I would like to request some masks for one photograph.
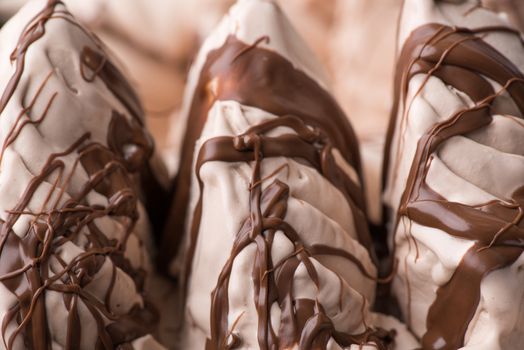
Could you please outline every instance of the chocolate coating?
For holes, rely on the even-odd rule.
[[[0,114],[7,119],[8,104],[14,104],[13,96],[23,88],[19,85],[28,64],[29,50],[39,50],[32,46],[47,35],[47,27],[51,21],[64,21],[83,32],[90,41],[77,56],[80,72],[76,72],[88,84],[103,83],[124,108],[106,116],[110,120],[104,144],[95,139],[89,129],[67,148],[53,152],[34,176],[0,225],[0,283],[16,297],[16,302],[2,320],[1,334],[6,349],[25,348],[46,350],[57,345],[58,339],[50,327],[52,316],[47,305],[49,293],[61,294],[67,317],[62,326],[66,331],[64,349],[81,349],[85,312],[97,323],[96,339],[92,339],[96,349],[129,348],[130,342],[154,331],[158,317],[157,311],[143,295],[146,271],[129,260],[126,249],[129,237],[134,234],[139,217],[139,197],[137,176],[146,168],[153,151],[153,143],[142,122],[142,109],[136,95],[123,76],[107,57],[102,44],[75,21],[59,0],[49,0],[42,10],[26,25],[11,56],[11,61],[16,68],[0,98]],[[19,138],[26,137],[28,126],[39,128],[44,124],[61,91],[55,92],[41,115],[35,115],[36,107],[54,72],[53,70],[42,83],[27,107],[22,106],[3,143],[0,161],[5,160],[4,154],[16,145]],[[144,302],[138,302],[127,312],[112,307],[123,272]],[[93,293],[93,285],[108,265],[112,270],[109,285],[102,300]],[[103,219],[112,220],[122,226],[114,232],[102,232],[97,223]],[[71,193],[71,184],[85,173],[88,178],[77,193]],[[16,230],[19,221],[31,217],[28,230],[21,235]],[[70,259],[63,256],[73,245],[79,246],[82,251]],[[88,198],[95,194],[106,200],[107,204],[92,204]],[[48,192],[40,210],[35,211],[33,201],[40,201],[46,188]],[[46,155],[45,150],[33,149],[33,153]],[[64,113],[63,118],[71,117]]]
[[[524,114],[524,76],[512,62],[482,39],[483,33],[502,32],[521,36],[517,31],[501,26],[483,27],[473,30],[437,24],[426,24],[414,30],[405,42],[397,64],[395,83],[395,103],[389,128],[384,169],[395,174],[396,169],[388,169],[391,144],[397,123],[396,119],[400,108],[409,109],[412,102],[407,98],[409,81],[417,74],[425,74],[424,81],[415,96],[421,92],[431,76],[437,77],[446,84],[464,93],[472,99],[474,105],[457,111],[447,118],[433,125],[419,139],[407,182],[396,215],[393,219],[395,233],[402,217],[424,226],[441,230],[455,237],[471,240],[475,242],[464,256],[449,281],[438,288],[436,298],[429,309],[426,321],[427,331],[422,338],[423,349],[458,349],[464,345],[466,332],[479,304],[481,282],[491,272],[510,266],[522,254],[524,247],[524,222],[522,218],[524,210],[524,187],[517,189],[509,199],[492,201],[475,206],[446,200],[427,184],[426,179],[434,153],[448,140],[454,136],[465,135],[484,128],[491,123],[497,97],[506,91],[520,111]],[[500,85],[501,89],[496,91],[488,78]]]
[[[297,345],[301,348],[326,348],[330,338],[342,346],[374,342],[379,349],[387,349],[393,342],[393,333],[367,326],[362,334],[339,333],[320,303],[309,299],[293,300],[292,278],[301,263],[306,267],[309,277],[318,287],[319,279],[312,261],[315,256],[326,255],[341,257],[355,264],[367,278],[375,279],[350,252],[322,245],[307,246],[285,218],[290,185],[276,179],[263,190],[262,183],[270,179],[261,177],[261,169],[264,159],[279,157],[301,159],[306,165],[315,169],[343,194],[352,212],[359,241],[367,249],[370,256],[374,256],[364,212],[365,205],[359,183],[351,179],[339,166],[333,156],[333,149],[338,149],[346,162],[360,173],[360,162],[356,138],[345,116],[330,94],[304,73],[296,68],[286,59],[273,51],[259,47],[260,42],[270,40],[263,36],[251,44],[246,44],[231,34],[223,45],[208,54],[193,95],[183,149],[181,167],[177,178],[172,220],[167,226],[163,247],[162,265],[170,262],[179,246],[187,226],[189,234],[185,269],[181,280],[186,286],[191,278],[193,260],[201,227],[205,184],[200,175],[200,169],[208,162],[249,162],[251,169],[250,185],[244,196],[249,196],[249,215],[245,219],[235,237],[230,255],[220,272],[216,286],[211,296],[210,325],[211,333],[206,343],[206,349],[230,349],[242,347],[243,340],[234,333],[237,321],[232,323],[228,320],[229,298],[229,283],[235,258],[249,245],[257,245],[252,275],[255,305],[258,318],[257,335],[259,349],[289,348]],[[194,155],[195,142],[199,139],[211,108],[215,102],[233,100],[243,105],[255,107],[279,117],[253,126],[242,134],[234,136],[219,136],[206,140]],[[271,249],[277,230],[294,244],[294,252],[276,266],[272,266]],[[193,213],[187,213],[192,171],[195,171],[200,195]],[[274,329],[271,323],[271,307],[275,302],[282,311],[279,329]],[[267,134],[280,127],[290,128],[294,132],[273,137]],[[192,218],[191,223],[185,223],[185,218]]]
[[[340,150],[345,159],[360,173],[360,161],[356,137],[346,117],[331,95],[305,74],[295,68],[284,58],[270,51],[240,42],[233,37],[229,37],[225,45],[209,54],[194,95],[189,118],[190,124],[187,129],[182,150],[180,170],[175,182],[176,192],[172,212],[177,214],[172,216],[165,235],[164,250],[161,256],[161,266],[167,266],[170,260],[178,249],[185,225],[189,195],[191,168],[195,143],[199,136],[206,120],[208,112],[215,100],[234,100],[243,104],[256,107],[277,115],[289,115],[296,116],[304,120],[310,125],[320,127],[335,148]],[[360,218],[358,232],[365,247],[371,252],[371,241],[362,211],[365,207],[363,195],[354,183],[346,182],[346,191],[352,198],[353,213]],[[174,227],[176,231],[173,235],[169,230]],[[211,82],[219,84],[211,89]]]

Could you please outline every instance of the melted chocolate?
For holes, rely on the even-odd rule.
[[[289,190],[289,186],[275,179],[264,191],[261,184],[268,179],[259,177],[264,158],[275,157],[300,158],[314,168],[344,194],[353,214],[360,242],[374,256],[363,210],[365,203],[360,187],[339,168],[332,155],[333,148],[338,149],[346,161],[360,173],[360,163],[356,138],[345,116],[328,92],[282,57],[274,52],[257,47],[264,37],[249,46],[231,35],[222,47],[209,53],[193,97],[182,155],[181,167],[177,179],[172,222],[167,226],[175,231],[166,231],[162,264],[168,264],[176,251],[187,226],[189,230],[189,245],[183,280],[186,286],[191,274],[193,257],[196,247],[202,212],[202,196],[205,184],[200,177],[200,168],[209,161],[236,162],[250,162],[252,169],[251,186],[246,194],[250,199],[250,214],[237,233],[230,256],[223,267],[211,297],[211,336],[206,343],[206,349],[230,349],[242,346],[242,340],[235,332],[236,322],[229,324],[228,319],[229,308],[228,291],[229,280],[234,259],[247,246],[254,243],[257,247],[252,274],[254,286],[254,300],[258,316],[257,342],[261,349],[290,348],[298,344],[300,348],[325,348],[331,337],[344,346],[374,341],[379,349],[386,349],[392,342],[392,334],[379,329],[367,328],[363,334],[353,335],[338,333],[320,304],[312,300],[294,300],[292,284],[294,274],[300,263],[304,264],[312,282],[319,286],[318,275],[310,259],[319,255],[334,255],[350,260],[369,278],[374,277],[348,252],[325,246],[305,246],[296,232],[285,220]],[[217,137],[206,140],[196,155],[196,172],[200,194],[193,215],[187,215],[194,146],[201,133],[211,106],[217,100],[234,100],[244,105],[255,106],[280,117],[255,125],[243,134],[235,137]],[[274,267],[271,255],[271,248],[276,231],[281,231],[296,247],[292,254]],[[270,321],[270,308],[276,301],[282,311],[279,329],[274,329]],[[265,134],[281,125],[293,129],[295,133],[271,137]],[[192,216],[192,222],[187,225],[184,220]]]
[[[297,116],[312,126],[319,127],[334,147],[339,150],[347,162],[353,166],[360,175],[360,160],[356,137],[346,117],[331,95],[305,74],[294,68],[290,62],[273,52],[240,42],[235,37],[229,37],[223,47],[209,53],[193,97],[188,125],[182,149],[180,168],[175,183],[176,193],[172,208],[173,215],[166,226],[163,248],[160,258],[160,268],[166,268],[178,250],[186,225],[190,185],[195,142],[199,137],[206,120],[208,111],[216,100],[233,100],[245,105],[256,107],[277,115],[288,115]],[[351,207],[355,216],[361,243],[372,253],[371,241],[362,211],[365,207],[363,195],[356,185],[347,180],[348,191],[352,194]]]
[[[486,27],[475,30],[453,28],[438,24],[428,24],[415,29],[405,43],[398,61],[395,82],[395,103],[389,128],[386,155],[392,142],[397,115],[401,105],[408,111],[411,101],[406,100],[410,78],[417,74],[426,74],[426,78],[418,91],[418,96],[431,75],[439,78],[446,84],[466,93],[476,104],[472,107],[461,109],[447,119],[432,126],[419,140],[405,189],[398,210],[393,233],[403,216],[422,225],[439,229],[453,236],[475,241],[474,245],[465,255],[449,281],[438,288],[436,298],[429,310],[426,323],[427,330],[422,339],[423,349],[456,349],[463,346],[467,328],[475,313],[480,300],[480,286],[484,277],[491,272],[512,265],[524,250],[524,187],[518,190],[507,200],[494,201],[477,206],[471,206],[446,200],[428,186],[426,178],[433,154],[449,138],[482,129],[491,123],[494,101],[501,92],[506,91],[524,115],[524,76],[510,61],[481,38],[482,33],[500,31],[520,35],[516,31],[502,27]],[[487,77],[503,87],[501,91],[495,91]],[[389,161],[386,157],[384,169],[388,171]],[[396,169],[389,170],[396,177]]]
[[[79,58],[84,79],[89,82],[100,78],[125,107],[127,116],[114,111],[107,136],[107,147],[92,141],[88,132],[62,152],[51,154],[38,174],[32,179],[16,205],[0,223],[0,282],[18,299],[2,321],[2,338],[6,349],[12,349],[16,341],[22,341],[27,348],[46,350],[51,348],[51,337],[47,320],[54,315],[48,315],[45,305],[46,290],[62,293],[64,305],[68,312],[66,327],[66,349],[76,349],[80,346],[82,330],[78,307],[81,302],[97,323],[96,349],[125,348],[127,343],[154,330],[158,314],[146,301],[144,308],[136,305],[126,314],[117,314],[110,307],[110,300],[113,296],[117,267],[131,277],[138,292],[143,294],[144,270],[134,268],[124,255],[127,239],[132,232],[138,219],[136,182],[132,174],[142,171],[152,153],[152,142],[142,123],[142,111],[138,99],[121,74],[105,57],[97,41],[93,40],[95,48],[86,47]],[[46,23],[51,20],[64,19],[79,26],[66,12],[55,9],[62,2],[49,0],[46,6],[25,28],[11,57],[17,67],[0,99],[0,114],[4,110],[13,95],[24,72],[26,51],[29,47],[45,35]],[[1,155],[16,139],[27,124],[37,126],[44,121],[57,94],[53,95],[42,115],[34,120],[29,117],[32,108],[49,78],[51,73],[42,83],[30,104],[21,111],[4,142]],[[99,300],[84,289],[92,280],[108,258],[113,264],[112,278],[104,300]],[[94,220],[106,216],[119,220],[126,229],[121,240],[110,240],[97,227]],[[80,191],[62,204],[61,199],[80,165],[90,177]],[[86,237],[86,243],[81,247],[85,251],[67,263],[59,256],[63,245],[69,241],[76,242],[81,231]],[[28,207],[36,192],[44,182],[53,184],[40,212],[31,212]],[[21,216],[33,217],[28,229],[21,238],[12,229]],[[108,206],[87,204],[87,195],[94,190],[108,199]],[[78,159],[68,174],[62,158],[74,154]],[[58,198],[51,200],[53,194],[58,194]],[[14,332],[7,329],[14,325]]]
[[[319,172],[336,185],[336,176],[341,176],[341,172],[327,154],[331,150],[330,146],[322,145],[322,138],[317,130],[310,131],[298,118],[285,116],[256,125],[241,136],[233,137],[217,137],[206,141],[200,150],[197,159],[197,176],[202,194],[204,185],[199,175],[200,168],[208,161],[242,162],[251,161],[253,165],[253,176],[250,182],[250,204],[251,212],[236,236],[230,256],[219,276],[217,285],[211,296],[212,300],[211,319],[211,337],[206,344],[206,349],[213,350],[239,347],[243,342],[234,334],[234,328],[228,325],[228,288],[231,271],[235,259],[249,244],[256,243],[257,249],[252,276],[255,287],[255,302],[259,319],[258,331],[259,347],[263,349],[290,348],[297,344],[303,349],[316,348],[326,348],[328,340],[333,337],[342,345],[362,344],[370,340],[376,341],[380,349],[385,349],[390,340],[389,333],[369,328],[364,334],[342,336],[336,332],[334,326],[326,315],[321,305],[311,300],[302,299],[294,300],[292,284],[294,274],[300,263],[304,264],[312,281],[319,287],[318,277],[310,259],[319,255],[330,255],[345,258],[356,264],[367,277],[373,278],[358,261],[355,257],[345,251],[322,245],[306,246],[302,243],[299,235],[285,220],[289,190],[288,186],[277,179],[263,191],[260,170],[263,158],[282,156],[292,158],[301,158],[317,168]],[[294,244],[295,250],[292,254],[274,266],[271,257],[271,252],[274,236],[277,231],[281,232]],[[273,138],[264,137],[264,133],[281,126],[288,126],[296,131],[297,135],[288,134]],[[270,311],[272,303],[277,303],[282,311],[279,329],[273,329],[270,320]],[[193,223],[193,229],[198,228],[198,221],[201,215],[202,195],[195,211],[197,217]],[[190,252],[194,252],[196,241],[190,243]],[[190,255],[188,263],[193,259]]]
[[[150,163],[146,160],[150,159],[154,150],[154,143],[150,134],[144,131],[144,125],[143,118],[144,112],[139,99],[134,90],[123,75],[104,53],[103,46],[99,41],[82,27],[80,27],[97,45],[96,49],[89,47],[84,47],[80,57],[80,72],[84,80],[92,82],[97,78],[101,79],[109,90],[117,97],[120,102],[132,116],[132,121],[125,118],[113,118],[110,127],[109,134],[114,136],[108,139],[109,146],[120,157],[124,159],[124,163],[130,172],[140,172],[141,195],[147,204],[146,208],[153,230],[154,238],[159,241],[170,204],[169,192],[160,182]],[[77,23],[61,11],[57,11],[53,18],[65,19],[78,27]],[[113,114],[119,114],[115,110]]]

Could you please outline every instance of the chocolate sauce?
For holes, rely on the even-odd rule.
[[[131,115],[134,119],[120,118],[113,118],[110,127],[109,133],[115,137],[108,139],[110,147],[119,156],[125,159],[125,163],[129,171],[134,172],[139,171],[140,177],[141,195],[147,204],[146,208],[153,230],[155,240],[159,241],[170,204],[170,192],[160,182],[149,160],[153,154],[154,143],[150,134],[144,131],[144,111],[139,99],[134,90],[123,75],[104,53],[103,46],[96,37],[80,27],[87,35],[91,37],[96,45],[96,49],[87,46],[83,48],[80,58],[80,73],[85,81],[91,82],[99,77]],[[69,17],[62,17],[62,11],[59,16],[52,17],[70,21],[73,25],[79,25]]]
[[[259,347],[263,349],[290,348],[298,344],[302,349],[319,348],[326,348],[328,340],[334,338],[343,346],[354,344],[362,344],[371,339],[377,341],[379,349],[386,349],[391,340],[389,333],[369,328],[363,334],[342,336],[336,332],[334,326],[326,315],[321,305],[309,299],[293,300],[293,276],[300,263],[304,264],[313,283],[319,286],[318,277],[310,259],[319,255],[328,255],[346,258],[360,268],[364,275],[373,278],[364,268],[353,255],[346,251],[323,245],[305,246],[297,232],[284,219],[286,214],[289,186],[277,179],[263,191],[260,170],[264,158],[275,157],[303,158],[334,184],[337,176],[341,176],[341,172],[327,154],[331,146],[322,145],[322,138],[318,130],[311,131],[298,118],[286,116],[258,124],[244,134],[233,137],[218,137],[210,139],[203,144],[197,157],[196,171],[201,194],[205,185],[199,175],[200,168],[209,161],[243,162],[250,161],[253,167],[250,190],[251,212],[236,236],[231,253],[220,274],[217,285],[211,296],[211,337],[206,344],[206,350],[216,350],[226,348],[236,348],[242,344],[242,340],[235,335],[234,330],[228,323],[228,290],[229,280],[234,260],[249,244],[256,243],[257,249],[252,275],[255,289],[254,298],[259,319],[258,333]],[[276,231],[282,232],[294,245],[295,250],[291,255],[274,267],[270,253]],[[279,329],[273,329],[270,320],[270,311],[272,303],[277,303],[282,311]],[[288,134],[273,138],[265,137],[264,133],[281,126],[292,127],[298,135]],[[200,196],[195,213],[197,221],[201,215],[202,196]],[[199,222],[194,220],[192,234],[197,233]],[[196,241],[192,240],[189,251],[194,253]],[[192,256],[188,256],[188,263],[192,262]]]
[[[143,126],[143,110],[140,102],[136,94],[123,75],[112,63],[102,51],[98,51],[88,47],[83,48],[80,58],[81,63],[80,68],[81,74],[84,79],[89,82],[93,81],[98,77],[105,83],[109,90],[113,93],[132,115],[137,123]],[[92,71],[89,73],[85,72],[88,70]]]
[[[186,227],[187,209],[195,143],[201,132],[207,117],[207,112],[216,100],[234,100],[245,105],[256,107],[281,116],[290,115],[298,117],[312,126],[319,127],[335,148],[339,150],[346,161],[360,173],[360,160],[356,137],[345,115],[331,95],[305,74],[293,67],[289,61],[271,51],[243,43],[231,35],[222,47],[209,53],[193,96],[188,124],[182,149],[180,168],[175,183],[176,193],[172,208],[173,215],[166,226],[163,248],[160,258],[160,268],[166,268],[178,250]],[[362,211],[365,207],[363,194],[349,180],[346,185],[353,195],[351,205],[354,215],[358,218],[360,241],[371,252],[371,241]]]
[[[433,153],[451,137],[470,133],[486,127],[492,122],[493,104],[499,94],[504,91],[510,95],[522,114],[524,114],[524,76],[514,64],[482,39],[481,34],[500,31],[521,36],[517,31],[503,27],[486,27],[473,30],[462,28],[453,28],[438,24],[427,24],[414,30],[404,45],[398,61],[395,82],[395,103],[389,128],[386,155],[389,156],[399,110],[408,110],[411,102],[406,99],[410,80],[415,74],[425,74],[426,78],[415,96],[419,94],[431,76],[435,76],[448,85],[467,94],[476,105],[457,111],[447,119],[434,125],[418,140],[417,148],[397,214],[393,233],[403,216],[424,226],[441,230],[453,236],[474,241],[474,245],[465,255],[449,281],[438,288],[437,297],[429,309],[426,322],[427,330],[422,339],[423,349],[458,349],[464,345],[466,330],[475,313],[480,300],[480,288],[483,278],[491,272],[508,266],[515,262],[524,250],[524,223],[522,219],[524,210],[524,186],[515,192],[510,199],[492,201],[476,207],[446,200],[428,186],[426,179]],[[502,90],[496,92],[487,79],[491,79],[502,86]],[[390,160],[386,159],[384,169],[395,177],[396,170],[388,168]],[[406,118],[406,111],[401,118]]]
[[[50,155],[38,174],[33,177],[15,207],[8,211],[5,221],[0,221],[0,283],[16,297],[17,301],[2,320],[1,333],[5,348],[10,349],[20,340],[26,348],[46,350],[51,348],[51,336],[47,321],[55,315],[48,314],[45,304],[46,291],[61,292],[68,315],[64,327],[66,331],[66,349],[80,348],[82,331],[79,314],[79,303],[83,304],[97,324],[96,349],[126,348],[129,342],[154,330],[158,316],[146,299],[145,306],[136,305],[126,314],[115,313],[110,307],[110,300],[113,296],[117,268],[131,277],[138,292],[144,294],[145,271],[133,267],[124,255],[127,239],[134,229],[138,219],[136,181],[135,175],[145,168],[153,149],[151,138],[143,127],[141,106],[135,94],[121,74],[106,57],[97,41],[93,39],[93,47],[85,47],[79,58],[82,76],[88,83],[100,78],[126,109],[125,115],[114,110],[107,135],[107,147],[91,140],[91,135],[86,133],[64,151]],[[22,32],[17,46],[11,57],[16,69],[0,99],[0,113],[4,112],[24,73],[25,57],[28,48],[46,34],[46,23],[52,20],[66,20],[79,26],[67,12],[57,9],[61,1],[49,0],[44,9],[35,16]],[[35,119],[30,119],[30,112],[52,72],[37,91],[31,103],[23,109],[9,131],[2,147],[2,156],[28,124],[38,127],[45,119],[57,94],[52,95],[43,113]],[[111,261],[113,268],[111,281],[104,300],[99,300],[85,289],[107,260]],[[109,217],[120,222],[125,229],[120,240],[110,240],[96,227],[95,218]],[[78,193],[61,204],[61,200],[79,166],[86,171],[89,178]],[[81,231],[87,241],[80,246],[84,251],[67,263],[59,256],[64,244],[77,241]],[[43,183],[53,184],[40,212],[31,212],[27,207]],[[33,217],[28,230],[20,237],[12,230],[19,218],[27,215]],[[108,199],[107,206],[87,204],[87,195],[94,191]],[[77,160],[68,173],[63,158],[74,154]],[[58,198],[51,200],[53,194],[58,194]],[[14,325],[14,332],[7,329]],[[58,11],[62,15],[54,16]]]
[[[375,279],[350,252],[326,246],[306,246],[291,225],[285,221],[289,191],[288,185],[276,179],[262,191],[262,183],[270,180],[259,177],[264,159],[275,157],[300,158],[309,166],[313,167],[344,195],[352,211],[360,243],[374,256],[364,213],[365,204],[360,185],[352,180],[336,163],[332,153],[333,149],[338,149],[344,158],[360,175],[360,163],[357,141],[346,117],[329,93],[277,53],[257,46],[266,36],[249,45],[230,35],[222,47],[209,53],[193,96],[188,122],[174,200],[172,222],[166,226],[175,231],[166,231],[162,264],[168,266],[185,232],[189,231],[189,245],[186,257],[185,275],[181,276],[186,287],[191,276],[193,258],[200,229],[204,183],[200,177],[200,169],[205,163],[213,161],[232,162],[249,162],[252,167],[250,186],[245,195],[249,196],[250,213],[237,232],[229,258],[223,267],[211,297],[211,334],[206,343],[207,350],[241,348],[243,340],[235,333],[236,320],[232,325],[228,321],[229,305],[228,286],[234,260],[249,244],[257,246],[252,275],[254,286],[254,301],[258,316],[257,338],[260,349],[290,348],[297,345],[304,349],[314,348],[324,349],[331,337],[342,347],[374,341],[379,349],[387,349],[393,341],[392,334],[383,330],[367,327],[364,333],[351,335],[338,333],[320,304],[312,300],[294,300],[292,284],[294,274],[300,263],[304,265],[312,282],[319,286],[319,280],[311,259],[319,255],[333,255],[349,260],[359,268],[364,276]],[[234,137],[223,136],[206,140],[196,154],[195,170],[200,193],[193,215],[188,215],[188,206],[194,146],[201,133],[209,111],[214,102],[220,100],[234,100],[244,105],[256,107],[275,114],[278,118],[263,122]],[[277,231],[281,232],[294,244],[295,252],[274,267],[270,251]],[[274,329],[270,320],[270,311],[272,303],[277,303],[282,311],[279,329]],[[267,136],[268,132],[284,125],[295,132],[274,137]],[[190,217],[193,221],[186,224],[185,219]]]

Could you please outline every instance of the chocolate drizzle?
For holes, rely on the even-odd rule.
[[[149,161],[144,162],[144,159],[149,160],[153,154],[154,148],[154,143],[150,134],[144,131],[144,123],[143,119],[144,111],[137,95],[125,77],[107,57],[104,52],[102,44],[93,35],[92,40],[96,45],[96,49],[87,46],[83,48],[80,57],[80,73],[83,79],[89,82],[94,82],[96,78],[100,78],[109,89],[132,116],[132,121],[125,118],[113,118],[111,123],[109,133],[114,136],[108,139],[109,145],[124,162],[130,172],[140,172],[140,185],[142,189],[141,194],[148,205],[146,209],[152,226],[155,240],[159,240],[169,208],[169,191],[160,182],[157,175]],[[76,22],[69,17],[57,16],[55,17],[67,20],[74,25],[79,26]],[[80,27],[87,35],[91,36],[84,28]],[[119,114],[115,110],[114,114]]]
[[[434,152],[451,137],[470,133],[491,124],[494,102],[503,91],[508,93],[522,114],[524,114],[524,77],[515,65],[482,39],[481,35],[488,32],[501,31],[519,36],[519,32],[503,27],[486,27],[473,30],[462,28],[453,28],[438,24],[428,24],[415,29],[405,43],[398,61],[395,82],[395,104],[389,129],[386,153],[389,156],[389,147],[392,143],[398,110],[404,110],[402,119],[407,118],[411,102],[406,100],[410,79],[417,74],[425,74],[426,78],[413,99],[422,91],[430,76],[435,76],[448,85],[467,94],[473,101],[475,105],[457,111],[447,119],[432,126],[419,140],[404,192],[401,199],[393,232],[395,232],[401,218],[405,217],[424,226],[439,229],[453,236],[474,241],[474,245],[465,255],[449,281],[437,289],[437,297],[429,309],[426,322],[427,330],[422,339],[423,349],[458,349],[464,345],[466,330],[475,313],[480,300],[480,286],[484,277],[491,272],[512,265],[524,250],[524,185],[508,199],[496,200],[476,206],[448,201],[430,188],[426,182],[426,177]],[[396,176],[396,169],[390,169],[387,158],[384,169]],[[502,86],[501,90],[495,91],[488,78]]]
[[[252,276],[255,287],[255,302],[259,319],[258,330],[259,348],[265,349],[290,348],[298,344],[300,349],[325,348],[332,337],[342,346],[347,346],[375,341],[380,349],[385,349],[391,338],[387,332],[368,328],[365,333],[356,335],[339,334],[319,303],[313,300],[293,298],[293,276],[300,263],[304,264],[313,283],[319,287],[317,272],[310,259],[316,256],[326,254],[347,259],[354,263],[358,260],[346,251],[322,245],[305,246],[297,232],[285,220],[289,190],[288,185],[276,179],[263,191],[260,173],[263,159],[280,156],[304,159],[343,192],[343,183],[337,181],[344,177],[330,154],[332,147],[324,142],[319,129],[310,130],[298,117],[285,116],[255,125],[243,134],[235,137],[218,137],[210,139],[203,144],[198,154],[196,168],[201,194],[205,186],[199,176],[200,168],[209,161],[252,162],[252,174],[250,190],[250,214],[237,234],[230,256],[219,276],[217,285],[212,294],[211,325],[211,338],[207,340],[206,349],[211,350],[237,348],[242,342],[234,333],[234,327],[228,326],[228,288],[230,275],[235,258],[250,244],[256,244],[257,248]],[[295,251],[276,265],[272,262],[271,253],[274,236],[277,231],[281,232],[293,243]],[[282,311],[279,329],[273,329],[270,320],[270,307],[276,302]],[[291,127],[297,134],[286,134],[271,139],[263,134],[281,126]],[[200,196],[196,211],[194,225],[198,226],[198,221],[201,214],[202,196]],[[362,265],[357,263],[363,274],[372,278]],[[190,252],[194,252],[196,241],[190,243]]]
[[[135,92],[122,74],[102,52],[93,49],[89,47],[84,47],[81,54],[80,63],[81,61],[80,69],[82,77],[88,82],[92,82],[98,77],[105,83],[108,88],[119,100],[131,114],[139,125],[143,127],[143,110],[139,100]]]
[[[159,266],[166,268],[178,250],[186,226],[187,212],[194,146],[201,132],[207,117],[207,113],[216,100],[233,100],[245,105],[256,107],[280,116],[289,115],[297,116],[309,125],[320,128],[334,148],[338,149],[346,161],[360,174],[360,160],[356,137],[345,115],[331,95],[305,74],[297,69],[287,60],[271,51],[241,42],[231,35],[222,47],[209,53],[196,88],[191,106],[188,125],[182,149],[180,168],[175,183],[176,194],[172,208],[173,215],[167,225]],[[352,208],[361,242],[373,256],[371,241],[363,213],[365,207],[363,195],[355,184],[347,181],[346,185],[352,196]],[[173,227],[176,232],[170,232]]]
[[[143,305],[135,304],[127,314],[110,308],[117,276],[117,267],[132,279],[138,293],[143,294],[145,271],[132,267],[131,263],[124,255],[128,238],[132,233],[138,220],[136,182],[133,175],[143,169],[152,153],[152,142],[142,123],[142,110],[135,94],[121,74],[106,58],[98,42],[88,35],[97,49],[86,47],[79,58],[84,79],[90,83],[100,77],[126,109],[126,115],[113,111],[107,137],[107,147],[92,140],[88,131],[65,150],[50,155],[38,174],[33,177],[15,206],[0,223],[0,283],[16,297],[16,302],[2,319],[1,334],[5,349],[11,349],[19,343],[27,348],[46,350],[51,348],[53,336],[48,326],[48,319],[54,316],[47,313],[45,302],[47,291],[62,293],[64,306],[67,311],[65,349],[80,349],[83,333],[79,315],[81,302],[97,325],[96,349],[113,349],[154,331],[157,318],[156,312],[146,300]],[[66,20],[81,28],[67,12],[55,9],[61,1],[49,0],[47,4],[24,29],[11,59],[16,62],[16,69],[0,99],[0,113],[4,112],[24,73],[26,51],[30,45],[44,36],[47,22],[51,20]],[[37,127],[44,121],[58,93],[53,94],[46,108],[38,119],[31,119],[30,112],[52,73],[42,83],[29,106],[24,108],[9,131],[2,147],[2,156],[28,124]],[[101,270],[106,261],[111,263],[112,277],[105,297],[102,301],[85,288]],[[120,222],[122,229],[119,239],[110,239],[97,227],[96,219],[105,217]],[[90,177],[79,191],[66,200],[64,195],[81,166]],[[29,203],[41,200],[36,194],[44,183],[52,185],[39,211],[29,210]],[[84,250],[69,261],[62,259],[62,253],[69,242]],[[107,199],[107,205],[90,205],[86,196],[95,191]],[[15,233],[15,225],[20,219],[31,217],[27,232]],[[75,154],[76,159],[72,167],[67,166],[65,158]]]
[[[167,227],[175,228],[175,232],[165,232],[163,263],[168,263],[177,249],[186,226],[184,219],[191,216],[192,222],[188,225],[189,242],[183,279],[186,289],[191,276],[192,264],[200,228],[204,183],[200,177],[200,169],[205,163],[213,161],[230,162],[250,162],[252,169],[249,191],[250,213],[239,229],[229,258],[223,267],[211,297],[211,334],[206,343],[206,350],[241,348],[242,341],[234,330],[242,315],[232,325],[228,321],[229,307],[228,286],[234,260],[248,245],[255,244],[256,250],[252,278],[254,285],[254,300],[258,317],[257,339],[260,349],[291,348],[298,345],[300,349],[325,348],[331,338],[343,346],[374,341],[379,349],[387,349],[392,342],[392,334],[383,330],[366,327],[365,333],[352,335],[338,332],[318,301],[306,299],[295,299],[292,285],[294,273],[301,263],[305,266],[311,281],[319,287],[317,272],[311,259],[319,255],[337,256],[352,262],[370,279],[375,279],[354,256],[343,250],[321,245],[306,246],[296,231],[285,220],[289,190],[288,185],[276,179],[263,190],[263,183],[272,177],[262,179],[260,175],[264,159],[274,157],[300,158],[309,166],[313,167],[344,195],[352,211],[360,243],[374,256],[363,210],[365,204],[359,184],[353,181],[335,162],[332,149],[338,149],[346,161],[360,173],[360,163],[356,138],[345,116],[331,96],[308,76],[294,68],[290,62],[274,52],[256,46],[264,37],[249,46],[230,35],[222,47],[209,53],[193,97],[183,149],[181,166],[177,181],[173,220]],[[194,146],[201,133],[209,111],[214,102],[220,100],[233,100],[245,105],[261,108],[280,117],[253,126],[242,135],[217,137],[206,140],[197,152],[195,170],[200,194],[192,216],[187,214]],[[276,231],[282,232],[294,244],[294,252],[274,266],[270,250]],[[282,311],[279,329],[274,329],[271,323],[270,308],[276,302]],[[295,132],[272,137],[265,135],[270,131],[283,126],[290,128]]]

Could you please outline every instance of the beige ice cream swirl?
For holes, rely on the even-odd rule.
[[[478,6],[476,1],[429,1],[405,0],[401,22],[399,42],[400,47],[395,84],[395,104],[388,137],[385,201],[389,209],[391,242],[399,267],[393,289],[398,298],[408,325],[422,341],[423,349],[521,349],[524,345],[524,271],[524,219],[524,74],[524,49],[521,33],[511,28],[503,16]]]
[[[186,132],[171,221],[165,235],[163,260],[184,284],[186,305],[182,347],[194,349],[274,349],[324,349],[393,348],[394,336],[390,326],[383,328],[375,326],[375,316],[370,310],[373,303],[377,276],[364,210],[365,206],[361,186],[359,153],[356,138],[346,117],[327,89],[322,70],[275,2],[255,0],[238,2],[204,44],[191,71],[185,103]],[[177,246],[180,250],[179,256],[173,260]]]
[[[151,265],[149,261],[150,233],[147,215],[142,204],[139,179],[153,152],[153,144],[144,126],[142,109],[136,95],[97,39],[76,22],[60,1],[31,1],[1,29],[0,36],[0,92],[0,291],[1,349],[67,349],[162,348],[150,335],[155,331],[158,313],[144,293]]]

